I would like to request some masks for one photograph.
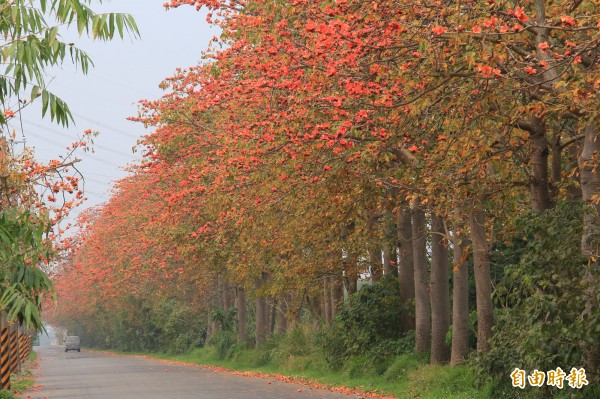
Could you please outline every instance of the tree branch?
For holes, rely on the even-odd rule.
[[[582,140],[584,137],[585,139],[585,135],[582,134],[570,139],[563,143],[559,143],[560,148],[563,149],[572,144],[575,142]]]

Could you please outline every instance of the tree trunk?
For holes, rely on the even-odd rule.
[[[450,359],[450,349],[445,341],[450,324],[449,280],[448,243],[445,234],[444,223],[440,215],[432,214],[431,233],[432,244],[431,249],[431,277],[430,286],[431,308],[431,329],[432,333],[431,354],[430,360],[431,364],[438,364],[447,363]]]
[[[552,204],[556,203],[559,193],[559,187],[562,180],[562,157],[561,136],[560,132],[554,132],[551,142],[551,155],[552,153],[551,170],[550,191],[551,197],[550,199]]]
[[[383,276],[382,259],[382,253],[380,248],[376,247],[372,247],[369,251],[370,261],[371,269],[370,267],[371,274],[371,278],[373,285],[380,281],[381,277]]]
[[[455,233],[453,240],[454,246],[453,289],[452,334],[451,365],[462,364],[469,349],[469,332],[468,281],[468,266],[467,259],[468,255],[465,250],[466,244],[466,237],[459,233]]]
[[[378,215],[373,211],[368,211],[367,230],[369,234],[369,239],[371,242],[368,251],[369,252],[371,280],[373,284],[377,283],[381,278],[383,274],[382,261],[382,253],[378,236],[376,233]]]
[[[530,149],[529,160],[531,169],[530,184],[530,189],[532,197],[532,210],[542,212],[552,207],[551,192],[548,177],[548,166],[549,144],[547,138],[546,127],[542,116],[532,115],[528,126],[530,145]],[[539,47],[540,44],[550,42],[549,29],[543,26],[548,24],[546,17],[546,4],[547,0],[535,0],[535,21],[537,26],[534,25],[532,31],[535,32],[536,54],[538,60],[545,61],[550,63],[554,61],[550,54]],[[548,83],[556,81],[559,77],[558,68],[547,68],[541,70],[541,79]]]
[[[226,312],[227,311],[232,307],[232,287],[225,281],[223,281],[222,290],[223,288],[222,294],[222,298],[223,308]]]
[[[255,330],[256,332],[256,347],[261,348],[265,344],[266,340],[268,326],[267,325],[268,320],[266,299],[262,293],[256,293],[256,326]],[[260,278],[257,279],[255,283],[257,291],[265,284],[267,278],[267,274],[263,272]]]
[[[274,334],[275,330],[276,319],[278,303],[276,298],[270,298],[268,301],[268,307],[269,311],[268,313],[269,319],[267,324],[268,328],[268,334],[269,336]]]
[[[342,276],[341,286],[342,296],[345,301],[344,287],[348,296],[356,293],[357,287],[357,280],[356,267],[357,261],[355,255],[350,251],[346,250],[341,252],[342,270]],[[341,227],[341,241],[344,242],[348,239],[348,237],[354,229],[354,222],[344,223]]]
[[[207,345],[216,332],[216,323],[212,318],[212,308],[208,310],[208,320],[207,328],[206,332],[205,345]]]
[[[277,319],[276,323],[277,327],[277,333],[281,335],[287,331],[287,301],[285,296],[281,296],[278,301]]]
[[[302,312],[304,305],[304,298],[295,290],[291,293],[286,296],[287,300],[287,314],[288,312],[287,326],[288,332],[296,328],[297,324],[301,322]]]
[[[332,304],[331,311],[332,319],[336,319],[335,318],[343,301],[343,289],[342,276],[340,274],[331,277],[331,306]]]
[[[598,162],[598,158],[600,155],[600,141],[598,136],[598,132],[595,126],[589,125],[584,132],[585,136],[581,153],[579,159],[582,199],[587,208],[583,220],[583,232],[581,244],[582,254],[587,258],[598,256],[599,252],[597,243],[600,237],[600,204],[592,196],[600,194],[600,172]]]
[[[344,269],[344,281],[346,289],[348,296],[354,295],[357,291],[357,286],[358,276],[355,270],[356,268],[356,260],[353,254],[348,253],[346,264],[347,263]]]
[[[413,251],[414,270],[415,292],[415,321],[416,325],[415,338],[415,352],[428,353],[430,348],[431,336],[431,319],[429,293],[429,284],[428,271],[426,257],[426,231],[425,214],[423,210],[415,207],[412,213],[413,218],[412,229]]]
[[[206,338],[205,343],[208,343],[213,336],[220,331],[220,325],[213,317],[213,312],[217,309],[221,308],[222,296],[221,286],[221,282],[218,276],[214,276],[212,279],[212,289],[209,302],[208,315],[207,335]]]
[[[399,276],[398,252],[397,242],[396,241],[394,245],[391,249],[390,256],[391,262],[394,262],[391,266],[391,274],[397,277]]]
[[[531,173],[530,180],[530,187],[532,198],[532,206],[533,210],[541,212],[551,208],[550,194],[548,176],[548,156],[549,152],[548,143],[546,136],[546,129],[541,118],[535,116],[531,118],[530,145],[531,145],[530,154]]]
[[[245,289],[242,287],[237,287],[237,293],[236,300],[238,328],[238,334],[237,338],[238,342],[243,343],[247,343],[247,309]]]
[[[332,310],[331,297],[329,279],[327,276],[323,278],[322,302],[324,319],[327,325],[331,325],[332,321],[331,308]]]
[[[474,267],[474,273],[476,289],[476,302],[478,327],[477,336],[477,349],[487,353],[490,349],[489,340],[492,336],[493,316],[493,312],[491,278],[489,258],[489,248],[487,240],[484,214],[480,212],[473,212],[471,216],[471,238],[473,247]]]
[[[313,319],[313,326],[316,331],[322,323],[323,318],[322,299],[322,294],[319,295],[315,295],[308,298],[308,303],[310,312]]]
[[[412,232],[412,228],[411,213],[409,208],[405,208],[399,212],[397,219],[397,227],[399,254],[399,278],[401,303],[405,309],[401,314],[401,327],[403,332],[411,331],[415,329],[415,317],[409,310],[408,303],[415,298],[415,285],[413,261]]]
[[[576,202],[582,201],[582,197],[581,178],[579,164],[579,158],[581,150],[581,146],[579,142],[575,142],[567,147],[567,158],[571,164],[576,165],[574,169],[573,173],[568,175],[567,194],[567,198],[569,201]]]
[[[387,276],[392,275],[398,276],[397,251],[397,228],[394,215],[389,209],[386,213],[384,232],[385,240],[383,251],[383,274]]]
[[[383,275],[386,276],[390,275],[392,273],[391,256],[391,249],[386,245],[387,246],[383,248]]]

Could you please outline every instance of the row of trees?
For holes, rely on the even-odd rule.
[[[508,320],[531,323],[530,332],[512,331],[516,347],[526,348],[537,338],[554,352],[558,339],[550,324],[563,332],[579,325],[578,335],[569,337],[570,355],[547,354],[549,366],[561,360],[578,361],[594,379],[599,369],[598,314],[598,235],[600,227],[598,151],[599,25],[595,1],[384,1],[324,0],[262,1],[172,0],[170,8],[186,4],[209,8],[208,20],[223,29],[201,64],[178,72],[162,84],[168,94],[156,101],[142,101],[140,116],[134,119],[155,129],[143,141],[146,156],[130,177],[120,181],[110,202],[86,215],[81,247],[57,279],[59,297],[56,318],[68,315],[91,328],[110,312],[125,311],[133,296],[148,305],[175,298],[207,310],[237,308],[238,339],[246,342],[247,296],[255,302],[255,345],[262,345],[271,331],[282,331],[305,313],[331,324],[343,300],[357,291],[357,281],[366,279],[376,284],[385,274],[399,274],[403,332],[415,331],[415,351],[429,354],[432,363],[461,363],[471,349],[469,315],[472,309],[477,318],[476,347],[482,353],[494,353],[494,345],[509,337]],[[541,358],[520,353],[523,364],[538,368]],[[475,308],[468,305],[470,280],[475,282]],[[210,318],[208,337],[220,328],[218,318]],[[494,329],[495,316],[505,324]],[[446,340],[451,325],[451,346]]]

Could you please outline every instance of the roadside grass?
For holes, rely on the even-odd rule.
[[[11,392],[18,397],[18,394],[29,389],[34,385],[35,381],[35,377],[33,371],[33,369],[37,363],[37,353],[32,350],[26,362],[23,363],[22,367],[20,372],[12,374],[10,379],[11,383]],[[5,398],[10,398],[10,396],[6,396],[4,397],[0,396],[0,399]]]
[[[162,353],[136,353],[119,351],[114,353],[144,355],[160,359],[209,366],[221,367],[235,371],[282,375],[300,381],[332,387],[341,387],[360,392],[366,392],[383,395],[389,395],[399,398],[446,399],[484,399],[491,397],[490,386],[478,387],[476,371],[467,366],[434,366],[427,364],[425,359],[421,359],[412,354],[405,354],[395,357],[383,373],[376,373],[363,358],[350,359],[340,370],[332,370],[321,353],[316,351],[302,355],[283,354],[277,351],[277,347],[260,350],[246,349],[236,344],[224,356],[214,347],[200,348],[181,355],[170,355]]]

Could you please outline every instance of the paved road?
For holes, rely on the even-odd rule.
[[[309,388],[305,386],[285,383],[275,380],[240,376],[198,367],[176,365],[134,357],[112,356],[83,349],[80,353],[71,351],[65,354],[64,347],[55,345],[35,347],[40,359],[40,368],[37,372],[36,384],[42,385],[22,395],[23,398],[30,394],[31,399],[192,399],[283,399],[287,398],[302,399],[355,399],[358,397]]]

